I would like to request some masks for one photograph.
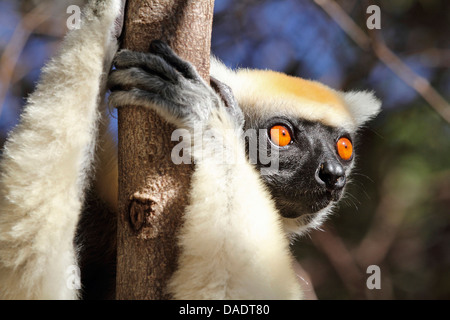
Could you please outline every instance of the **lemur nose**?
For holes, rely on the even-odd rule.
[[[321,163],[317,170],[315,177],[317,182],[322,185],[325,185],[328,190],[338,190],[343,188],[345,184],[346,179],[345,175],[345,171],[341,164],[337,162],[331,161],[328,161]]]

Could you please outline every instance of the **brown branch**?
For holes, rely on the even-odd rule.
[[[162,299],[169,298],[165,291],[165,285],[175,269],[178,255],[177,236],[181,221],[181,217],[188,200],[191,169],[190,165],[174,165],[170,157],[171,151],[175,144],[170,138],[174,128],[154,113],[140,108],[130,107],[121,107],[118,114],[119,126],[119,204],[117,258],[117,276],[116,295],[117,299]],[[163,39],[183,58],[191,62],[208,82],[209,74],[210,40],[212,26],[213,0],[151,0],[147,1],[129,0],[125,17],[124,48],[146,52],[152,39]]]
[[[428,80],[418,75],[393,52],[387,46],[379,33],[371,39],[353,20],[341,6],[334,1],[330,0],[314,0],[342,29],[358,46],[367,51],[371,47],[375,55],[405,83],[415,90],[444,120],[450,123],[450,105],[431,85]]]

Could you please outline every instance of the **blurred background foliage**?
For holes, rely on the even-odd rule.
[[[432,0],[361,1],[353,0],[216,0],[212,44],[212,52],[231,67],[268,68],[320,81],[335,88],[345,90],[373,90],[383,102],[383,112],[364,129],[356,147],[358,151],[357,167],[346,197],[335,214],[322,229],[296,241],[292,248],[302,266],[310,274],[318,299],[450,299],[450,114],[448,102],[450,95],[450,0]],[[8,132],[17,122],[26,97],[34,87],[43,65],[55,51],[66,30],[67,6],[85,1],[0,0],[0,144],[4,142]],[[381,30],[368,30],[366,9],[371,3],[381,7]],[[381,289],[369,290],[366,286],[368,265],[379,265],[381,272]]]

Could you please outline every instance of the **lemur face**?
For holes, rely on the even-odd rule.
[[[268,71],[246,71],[241,72],[242,78],[247,79],[254,91],[237,88],[237,96],[246,117],[246,129],[264,129],[259,133],[265,136],[259,142],[266,141],[268,149],[277,150],[279,163],[272,169],[267,170],[261,176],[268,187],[282,216],[286,218],[295,218],[320,212],[336,203],[342,196],[353,161],[353,136],[356,124],[353,116],[344,99],[338,92],[319,83]],[[257,161],[257,169],[265,168],[265,162]]]
[[[234,72],[216,61],[212,66],[212,74],[220,80],[230,86],[243,112],[245,119],[244,130],[255,129],[259,135],[258,148],[263,148],[268,152],[277,151],[279,161],[278,166],[267,165],[267,162],[255,161],[254,152],[249,152],[249,159],[259,169],[265,169],[261,176],[270,191],[283,218],[283,225],[287,231],[299,234],[309,228],[319,227],[331,210],[333,206],[342,196],[355,158],[353,145],[357,130],[379,112],[381,104],[372,93],[363,91],[343,92],[332,89],[318,82],[307,80],[268,70],[239,69]]]
[[[253,122],[258,128],[258,132],[263,135],[259,141],[266,141],[268,150],[277,150],[279,163],[277,167],[268,170],[261,177],[268,187],[282,216],[286,218],[296,218],[302,215],[315,213],[331,205],[340,199],[347,181],[347,177],[350,172],[354,158],[353,153],[352,135],[345,130],[302,119],[291,119],[281,116],[272,118],[262,123]],[[258,161],[256,165],[259,169],[270,166]]]

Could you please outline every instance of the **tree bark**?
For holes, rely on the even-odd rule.
[[[172,142],[170,138],[174,128],[163,120],[153,112],[136,107],[122,106],[118,112],[119,134],[119,210],[118,221],[116,295],[116,299],[165,299],[170,298],[165,291],[166,284],[176,267],[178,252],[176,239],[181,222],[181,217],[188,200],[190,180],[192,165],[175,165],[170,159],[171,149],[179,142]],[[214,0],[128,0],[124,26],[123,47],[138,51],[148,51],[150,42],[155,39],[160,39],[168,43],[180,56],[193,64],[205,80],[209,82],[209,64],[213,9]]]

